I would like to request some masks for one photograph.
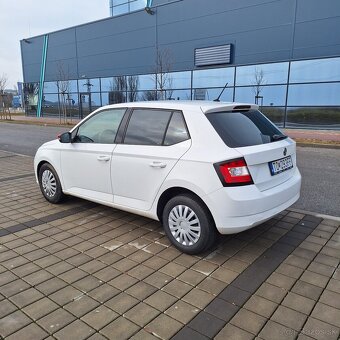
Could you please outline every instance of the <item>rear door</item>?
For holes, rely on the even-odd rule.
[[[112,175],[112,184],[115,204],[140,210],[149,210],[164,180],[180,158],[190,148],[191,143],[188,131],[182,113],[178,111],[155,109],[134,109],[131,114],[122,143],[118,144],[113,153],[112,165],[111,169]]]
[[[296,150],[295,143],[286,136],[271,122],[261,113],[257,110],[249,109],[240,110],[236,109],[231,111],[207,113],[207,117],[214,127],[222,139],[228,146],[233,148],[243,156],[246,162],[254,183],[261,191],[269,189],[286,181],[293,175],[296,169]]]

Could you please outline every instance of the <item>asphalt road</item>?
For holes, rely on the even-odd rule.
[[[293,206],[295,208],[328,215],[340,217],[340,149],[301,147],[297,148],[298,165],[303,177],[301,197],[299,201]],[[45,142],[56,138],[56,135],[66,131],[66,129],[53,127],[15,124],[0,123],[0,150],[10,151],[21,154],[33,156],[40,145]]]

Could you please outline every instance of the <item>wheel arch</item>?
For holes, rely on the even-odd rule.
[[[193,191],[184,187],[176,186],[177,187],[172,187],[165,190],[160,196],[157,203],[157,211],[156,209],[157,216],[160,222],[162,223],[162,216],[165,206],[169,200],[176,196],[183,194],[189,195],[194,197],[206,208],[214,222],[215,224],[214,218],[209,208],[202,198]]]

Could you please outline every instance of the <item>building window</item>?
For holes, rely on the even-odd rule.
[[[110,0],[110,12],[111,16],[116,16],[127,13],[142,9],[146,7],[147,5],[147,0]]]

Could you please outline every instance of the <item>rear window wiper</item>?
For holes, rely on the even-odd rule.
[[[272,140],[273,141],[277,141],[282,140],[288,138],[288,136],[283,134],[275,134],[271,136]]]

